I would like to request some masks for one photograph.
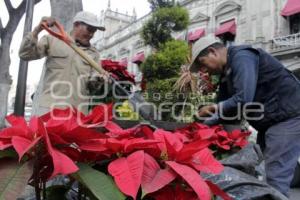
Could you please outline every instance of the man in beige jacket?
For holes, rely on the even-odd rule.
[[[24,60],[34,60],[46,57],[44,67],[38,88],[35,94],[34,99],[33,115],[42,115],[48,112],[53,108],[60,108],[73,107],[73,106],[85,114],[87,114],[88,110],[89,96],[87,88],[88,83],[92,76],[95,75],[95,71],[72,49],[62,41],[50,35],[43,36],[39,41],[38,38],[39,33],[43,30],[41,23],[46,22],[50,27],[53,26],[54,19],[50,17],[43,17],[39,25],[34,28],[34,30],[26,35],[23,40],[19,52],[19,56]],[[103,31],[106,29],[101,26],[97,19],[97,16],[88,12],[82,11],[77,13],[73,21],[73,29],[70,33],[71,37],[81,49],[97,62],[99,61],[99,55],[96,49],[90,45],[90,41],[97,29]],[[100,76],[107,78],[108,74],[104,74]]]

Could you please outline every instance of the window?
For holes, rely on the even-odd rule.
[[[234,43],[235,37],[236,36],[230,33],[224,33],[223,35],[219,36],[219,37],[223,43],[226,47],[232,46]]]
[[[290,17],[290,33],[292,34],[299,33],[300,31],[300,14],[296,14],[291,16]]]
[[[221,23],[219,27],[217,29],[215,33],[215,35],[221,39],[223,41],[224,45],[228,47],[229,46],[233,45],[235,39],[236,31],[236,26],[235,19],[231,19],[231,20]]]

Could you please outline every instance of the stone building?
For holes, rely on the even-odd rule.
[[[201,37],[208,34],[214,34],[221,39],[226,45],[241,44],[250,44],[256,47],[263,48],[279,59],[289,69],[300,75],[300,0],[178,0],[177,2],[189,11],[190,19],[190,26],[184,31],[173,34],[174,38],[185,40],[192,43]],[[143,44],[140,34],[143,24],[151,17],[151,13],[137,19],[134,10],[132,15],[122,14],[116,11],[112,11],[109,4],[107,9],[101,13],[101,21],[106,25],[107,31],[98,35],[94,43],[100,52],[103,59],[112,59],[127,63],[129,72],[130,71],[138,74],[137,63],[142,62],[145,56],[151,54],[151,48]]]

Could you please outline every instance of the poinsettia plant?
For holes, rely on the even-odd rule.
[[[119,62],[110,60],[102,60],[101,63],[101,67],[102,65],[103,69],[111,73],[111,74],[116,80],[123,81],[128,81],[134,84],[135,84],[134,75],[130,73],[127,71],[127,67]]]
[[[103,69],[110,73],[111,77],[118,81],[119,85],[124,89],[130,92],[135,84],[135,77],[132,73],[128,72],[127,67],[123,64],[119,62],[110,60],[101,60],[100,63]],[[101,84],[97,85],[100,87],[93,87],[90,91],[90,95],[93,96],[91,106],[96,105],[100,103],[110,103],[108,102],[120,103],[124,102],[124,98],[121,98],[125,96],[126,96],[122,90],[114,84],[110,84],[104,83],[106,84]]]
[[[202,93],[206,95],[207,94],[214,92],[217,88],[217,84],[213,83],[213,78],[207,73],[205,73],[201,71],[199,71],[199,86],[198,86],[200,91],[202,91]]]
[[[112,121],[112,104],[96,106],[89,115],[84,115],[73,108],[63,110],[57,109],[41,117],[33,117],[28,124],[23,118],[11,115],[6,118],[11,126],[0,131],[0,149],[2,153],[8,149],[13,149],[17,152],[20,163],[33,161],[33,171],[30,181],[36,188],[36,199],[41,199],[40,195],[45,182],[59,175],[71,176],[71,180],[76,180],[88,189],[89,193],[97,199],[124,199],[128,197],[135,199],[177,199],[188,200],[193,199],[210,200],[214,195],[218,195],[225,199],[232,199],[229,195],[224,192],[215,184],[201,177],[201,172],[218,174],[222,172],[224,166],[215,158],[211,148],[219,147],[226,150],[235,147],[244,147],[247,143],[246,138],[247,134],[237,130],[231,133],[226,132],[221,126],[210,127],[195,122],[186,127],[171,132],[161,129],[154,129],[147,125],[139,125],[125,130]],[[9,188],[5,188],[0,194],[10,193]]]

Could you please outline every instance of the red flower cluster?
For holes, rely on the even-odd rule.
[[[133,83],[134,84],[135,84],[134,75],[130,73],[127,71],[126,66],[123,65],[118,62],[113,61],[109,60],[102,60],[101,63],[101,67],[102,65],[103,69],[111,73],[111,74],[116,80],[123,81],[128,81]]]
[[[27,124],[23,118],[10,115],[6,118],[12,126],[0,131],[0,151],[12,146],[18,153],[20,160],[26,154],[30,157],[38,155],[42,151],[40,162],[40,172],[46,180],[58,174],[68,174],[76,172],[79,168],[74,164],[78,161],[83,162],[100,161],[104,159],[112,160],[108,166],[108,173],[113,177],[116,184],[123,193],[136,199],[138,191],[141,187],[145,195],[158,199],[177,199],[188,200],[193,199],[210,200],[213,194],[218,195],[227,200],[232,199],[216,185],[202,178],[200,172],[212,173],[216,174],[222,172],[223,168],[222,164],[216,160],[208,147],[215,145],[225,149],[235,146],[246,146],[246,135],[238,130],[228,134],[219,126],[211,128],[205,125],[197,123],[192,124],[182,129],[178,129],[173,133],[161,129],[153,130],[148,126],[141,125],[128,129],[123,129],[111,121],[112,105],[94,107],[90,115],[86,116],[73,109],[60,110],[56,109],[40,118],[35,117]],[[101,131],[90,128],[101,123],[103,124]]]
[[[212,83],[212,79],[211,78],[208,74],[209,73],[205,73],[200,71],[199,73],[200,77],[200,81],[199,85],[200,89],[201,90],[205,93],[203,94],[207,94],[212,92],[215,91],[217,86]]]
[[[229,150],[235,147],[237,147],[241,148],[245,147],[248,143],[247,139],[251,132],[247,131],[235,130],[230,133],[224,130],[223,126],[219,125],[209,127],[203,124],[197,123],[193,123],[188,126],[182,129],[177,130],[184,135],[179,136],[185,141],[197,140],[199,139],[212,141],[210,147],[217,146],[215,147],[220,148],[224,150]]]
[[[83,160],[86,157],[82,156],[86,153],[77,147],[85,144],[87,139],[105,138],[106,136],[88,127],[88,125],[92,123],[96,124],[100,123],[104,123],[104,119],[111,120],[112,112],[112,104],[102,106],[97,106],[90,114],[86,116],[74,109],[69,108],[64,110],[56,109],[53,110],[49,113],[39,118],[37,117],[32,117],[28,125],[23,117],[17,117],[13,115],[6,116],[7,121],[11,124],[11,127],[3,129],[0,133],[0,150],[2,150],[12,146],[17,152],[19,156],[20,161],[26,153],[30,158],[41,154],[40,162],[46,166],[41,166],[42,177],[46,180],[60,174],[64,174],[64,175],[76,172],[78,168],[74,162]],[[108,112],[108,118],[103,114]]]

